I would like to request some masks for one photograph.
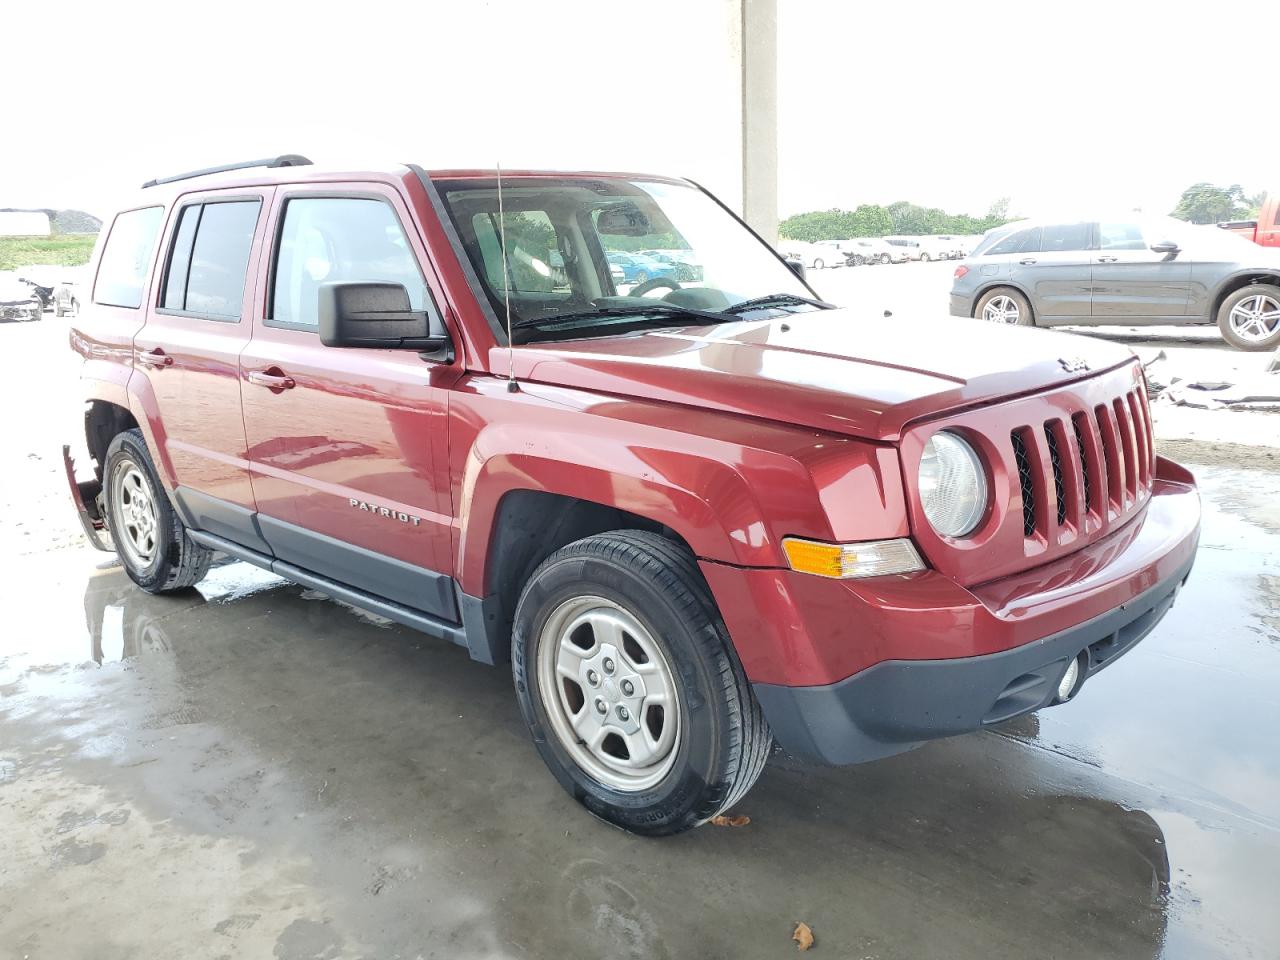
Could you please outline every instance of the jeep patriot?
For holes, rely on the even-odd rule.
[[[1147,635],[1170,608],[1194,561],[1200,506],[1192,475],[1156,453],[1143,368],[1125,348],[1053,332],[964,321],[890,318],[822,303],[802,277],[709,193],[685,180],[648,175],[419,169],[326,173],[293,155],[151,181],[108,223],[91,261],[91,290],[69,336],[83,363],[85,471],[65,454],[72,494],[90,539],[114,550],[138,587],[158,594],[195,585],[217,551],[464,647],[476,661],[510,664],[520,707],[538,752],[564,788],[593,814],[640,834],[670,834],[699,824],[737,803],[760,775],[774,741],[793,754],[839,765],[867,761],[1063,702]],[[609,254],[654,250],[690,269],[629,284],[610,267]]]

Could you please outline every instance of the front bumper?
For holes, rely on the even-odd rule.
[[[1193,555],[1170,577],[1130,601],[1083,624],[1023,646],[993,654],[962,659],[885,661],[842,681],[824,686],[792,687],[764,683],[752,685],[778,742],[789,752],[832,764],[858,763],[902,752],[930,739],[974,731],[1053,704],[1058,685],[1072,661],[1084,651],[1087,663],[1082,682],[1115,661],[1147,635],[1170,609],[1194,562]]]
[[[1139,513],[1112,534],[1046,564],[968,588],[935,570],[861,580],[829,580],[783,570],[734,568],[709,562],[701,563],[745,670],[779,743],[791,752],[835,763],[853,763],[901,752],[929,739],[975,730],[1048,705],[1072,658],[1089,649],[1086,677],[1114,660],[1149,632],[1168,609],[1193,564],[1199,536],[1200,504],[1192,476],[1178,465],[1158,457],[1151,497]]]

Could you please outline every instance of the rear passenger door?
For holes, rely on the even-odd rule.
[[[1148,245],[1160,239],[1146,236],[1143,225],[1133,221],[1104,221],[1097,224],[1098,240],[1092,267],[1092,315],[1095,320],[1101,319],[1151,323],[1184,317],[1190,292],[1191,266],[1190,259],[1153,252]]]
[[[143,398],[161,468],[171,480],[178,507],[187,521],[204,530],[257,549],[266,548],[255,532],[252,516],[255,507],[246,460],[238,356],[250,339],[249,308],[255,292],[250,265],[255,263],[264,241],[266,215],[273,187],[222,193],[187,194],[175,204],[164,239],[162,264],[148,307],[147,322],[134,338],[136,376],[130,387]]]
[[[340,194],[321,186],[280,186],[272,217],[273,246],[263,259],[264,292],[257,305],[253,340],[241,356],[244,420],[261,531],[276,558],[304,570],[452,622],[459,620],[452,580],[452,510],[448,478],[447,433],[448,389],[460,374],[460,364],[435,363],[410,350],[325,347],[318,338],[317,292],[321,283],[332,281],[392,281],[406,286],[413,309],[439,312],[441,294],[407,205],[390,184],[345,184]]]
[[[1019,251],[1011,254],[1011,274],[1018,283],[1031,294],[1037,320],[1047,323],[1062,322],[1070,323],[1073,319],[1088,318],[1091,310],[1090,248],[1091,231],[1088,223],[1047,224],[1033,231]]]

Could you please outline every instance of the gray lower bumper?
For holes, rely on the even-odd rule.
[[[752,685],[778,743],[792,754],[832,764],[858,763],[902,752],[930,739],[974,731],[1050,705],[1067,667],[1083,651],[1089,652],[1085,680],[1120,657],[1148,634],[1169,609],[1192,567],[1194,556],[1174,575],[1125,604],[1066,631],[995,654],[948,660],[884,661],[833,685],[796,687],[768,684]]]

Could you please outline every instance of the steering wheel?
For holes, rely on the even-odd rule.
[[[673,291],[681,289],[681,285],[672,278],[660,276],[648,280],[636,286],[629,292],[628,296],[635,297],[643,297],[654,290],[665,288]]]

